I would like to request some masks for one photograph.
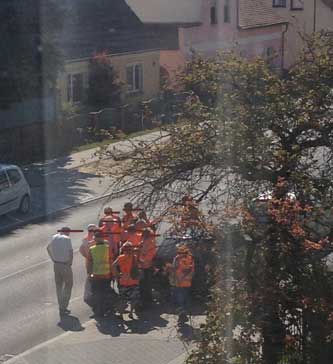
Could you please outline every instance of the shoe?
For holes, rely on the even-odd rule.
[[[62,316],[70,314],[71,311],[67,309],[60,309],[59,312],[60,316]]]

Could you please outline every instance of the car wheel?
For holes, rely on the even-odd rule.
[[[30,210],[30,197],[28,195],[24,195],[20,203],[20,206],[18,211],[23,214],[27,214]]]

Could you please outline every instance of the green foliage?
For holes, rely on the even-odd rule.
[[[96,108],[110,107],[114,107],[119,106],[121,101],[120,97],[121,91],[121,84],[118,79],[110,60],[109,56],[105,52],[100,54],[96,54],[91,60],[89,66],[89,81],[88,98],[87,103],[92,106]]]
[[[305,39],[304,51],[286,79],[271,71],[264,60],[246,61],[231,53],[222,53],[208,60],[198,56],[189,62],[180,80],[184,88],[192,93],[185,104],[177,124],[167,126],[157,140],[141,141],[133,146],[130,160],[117,173],[115,184],[130,185],[144,183],[137,193],[138,198],[151,207],[162,201],[168,207],[178,201],[182,195],[189,192],[199,201],[206,200],[211,220],[210,232],[216,239],[216,246],[221,262],[214,298],[198,347],[189,358],[189,364],[221,364],[232,363],[277,364],[282,361],[296,364],[300,354],[304,363],[330,363],[332,359],[332,283],[322,259],[333,247],[329,234],[333,224],[332,218],[327,218],[327,227],[318,229],[333,202],[333,168],[332,164],[333,126],[332,110],[333,98],[333,63],[332,38],[322,33]],[[254,206],[262,193],[269,195],[263,203],[263,217]],[[231,220],[240,233],[236,239],[228,228]]]

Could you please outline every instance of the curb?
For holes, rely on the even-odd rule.
[[[24,356],[28,355],[40,349],[48,346],[49,344],[62,339],[62,338],[67,336],[73,333],[72,331],[67,331],[50,339],[35,346],[9,359],[4,362],[6,364],[10,364],[14,363],[22,358],[23,358],[24,361]],[[90,320],[86,322],[82,325],[84,329],[94,321],[95,320]],[[171,363],[169,364],[173,364],[175,363]]]
[[[32,223],[43,222],[48,218],[53,217],[65,211],[96,201],[104,199],[111,196],[114,196],[114,198],[119,198],[123,194],[135,189],[136,188],[141,187],[145,184],[142,183],[134,187],[131,187],[115,192],[108,193],[101,196],[95,197],[92,198],[79,203],[64,207],[59,209],[42,215],[38,215],[26,220],[22,220],[22,222],[17,222],[7,226],[2,229],[0,227],[0,236],[7,233],[11,231],[15,228],[19,228],[28,224]]]

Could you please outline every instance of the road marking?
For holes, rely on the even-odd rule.
[[[0,281],[2,281],[6,279],[10,278],[14,276],[25,272],[37,267],[46,263],[50,263],[52,262],[48,259],[38,263],[36,263],[26,268],[24,268],[15,272],[9,274],[4,276],[0,277]],[[79,249],[75,249],[77,250],[74,250],[74,254],[78,253],[79,251]]]

